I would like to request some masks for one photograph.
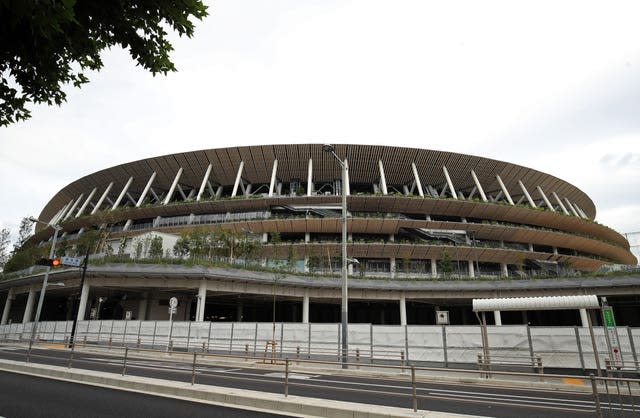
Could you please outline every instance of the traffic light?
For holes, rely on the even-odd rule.
[[[35,265],[40,265],[53,267],[57,267],[61,265],[61,260],[58,258],[48,259],[50,258],[41,258],[37,260],[36,259]]]

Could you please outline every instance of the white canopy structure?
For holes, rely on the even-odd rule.
[[[576,296],[559,296],[537,297],[507,298],[473,299],[472,304],[474,312],[495,311],[534,310],[549,310],[572,309],[595,309],[599,308],[599,303],[596,295],[578,295]]]

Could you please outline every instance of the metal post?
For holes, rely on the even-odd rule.
[[[186,350],[187,352],[189,351],[190,339],[191,326],[192,322],[190,321],[189,320],[188,329],[187,342],[186,346]]]
[[[588,324],[591,340],[594,355],[597,372],[598,377],[602,376],[601,375],[601,369],[598,350],[597,347],[590,312],[587,309],[587,314]]]
[[[289,376],[289,360],[288,357],[285,361],[285,397],[289,396],[288,395]]]
[[[195,383],[195,376],[197,357],[197,352],[195,351],[194,350],[193,355],[192,372],[191,385],[193,386]]]
[[[348,282],[347,259],[347,182],[348,164],[346,158],[342,164],[342,240],[342,304],[341,309],[342,337],[342,368],[344,369],[348,368]]]
[[[575,327],[575,333],[577,346],[582,370],[585,371],[585,363],[584,358],[581,341],[578,327]]]
[[[347,159],[341,160],[336,153],[334,145],[328,144],[323,144],[323,152],[330,152],[340,164],[342,169],[342,180],[341,184],[342,204],[342,240],[341,244],[342,250],[342,283],[341,306],[341,362],[344,369],[348,368],[348,278],[347,243],[347,198],[348,176],[348,163]]]
[[[592,392],[594,399],[595,406],[596,410],[595,411],[596,415],[598,418],[602,418],[602,413],[600,405],[599,397],[597,387],[596,380],[593,374],[590,374],[589,377],[591,382]]]
[[[446,369],[448,366],[448,352],[447,345],[446,330],[445,325],[442,325],[442,337],[443,345],[444,365]]]
[[[209,326],[207,342],[207,353],[209,353],[210,345],[211,333],[212,325],[212,321],[210,321]]]
[[[128,355],[128,347],[125,346],[125,352],[123,361],[123,365],[122,376],[124,376],[126,372],[127,361]]]
[[[233,342],[234,328],[234,324],[232,321],[231,326],[230,338],[229,347],[229,354],[233,353],[232,352]]]
[[[39,321],[44,299],[46,289],[48,282],[48,278],[51,267],[47,266],[46,268],[41,291],[40,292],[39,299],[36,311],[36,314],[32,330],[32,334],[29,345],[29,353],[30,351],[36,334]],[[54,233],[50,250],[49,255],[49,259],[53,258],[55,254],[55,248],[59,230],[62,228],[56,225],[51,225],[54,229]],[[41,221],[37,220],[37,222],[44,223]]]
[[[80,301],[82,303],[82,293],[84,285],[88,263],[89,261],[89,255],[91,246],[87,244],[87,249],[81,275],[80,285],[79,286],[81,294]],[[77,314],[74,307],[72,327],[69,345],[70,348],[73,348],[77,323]],[[78,306],[78,311],[80,311],[80,306]],[[75,306],[75,302],[73,305]]]
[[[411,370],[412,390],[412,401],[413,411],[417,413],[417,392],[416,385],[415,370],[415,366],[411,364]]]

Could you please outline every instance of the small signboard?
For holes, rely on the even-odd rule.
[[[83,258],[81,257],[61,257],[60,260],[61,260],[61,264],[68,266],[76,267],[80,267],[83,263]]]
[[[178,299],[176,297],[172,297],[169,302],[169,306],[172,308],[176,308],[178,305]]]
[[[436,324],[439,325],[448,325],[450,324],[449,317],[449,311],[436,311]]]
[[[608,306],[602,306],[602,312],[604,325],[607,333],[608,341],[610,345],[610,352],[614,366],[618,368],[622,367],[622,362],[623,362],[620,344],[617,332],[613,311],[612,307]]]
[[[126,311],[125,316],[125,320],[131,320],[132,318],[132,311]]]

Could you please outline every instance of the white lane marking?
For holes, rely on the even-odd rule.
[[[317,377],[320,375],[312,375],[293,373],[289,373],[289,379],[297,379],[304,380]],[[272,373],[267,373],[262,376],[269,377],[282,378],[283,380],[286,376],[285,373],[279,372],[276,372]]]

